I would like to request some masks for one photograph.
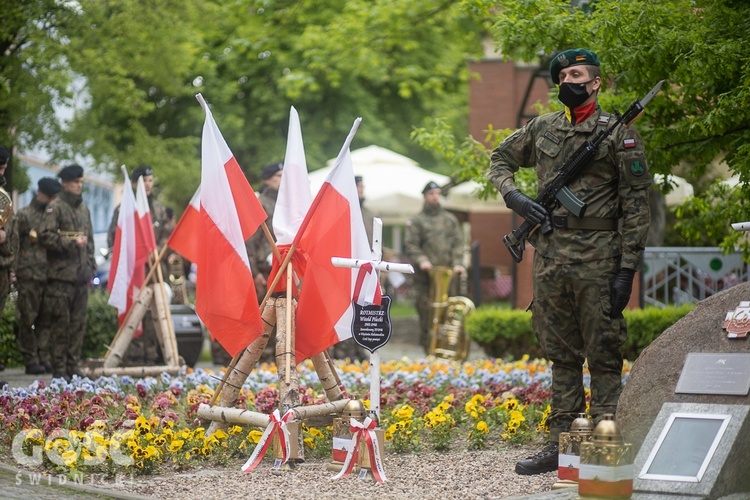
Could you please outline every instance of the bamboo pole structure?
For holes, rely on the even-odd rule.
[[[154,293],[152,301],[152,314],[154,321],[157,339],[161,348],[163,355],[165,364],[169,366],[175,366],[179,365],[179,356],[175,344],[171,341],[174,337],[174,330],[172,326],[171,319],[168,319],[166,312],[169,308],[167,303],[166,305],[162,293]],[[163,285],[157,283],[154,286],[161,288],[163,293]]]
[[[123,323],[118,333],[113,340],[111,346],[104,359],[104,368],[110,369],[119,366],[134,336],[138,326],[144,316],[153,297],[153,290],[151,286],[144,286],[140,291],[127,314],[126,319]]]
[[[291,259],[295,249],[295,244],[292,244],[288,252],[280,266],[279,270],[271,284],[267,289],[266,295],[261,303],[260,308],[261,313],[278,283]],[[232,359],[224,376],[217,387],[211,400],[210,404],[214,406],[226,382],[229,373],[236,365],[241,353],[240,352]]]
[[[179,364],[178,359],[178,348],[169,306],[169,302],[165,288],[165,284],[162,271],[161,262],[160,263],[161,257],[154,248],[153,255],[154,261],[159,287],[159,294],[165,306],[164,310],[167,328],[165,342],[171,344],[169,348],[172,352],[175,365]]]
[[[340,381],[334,367],[333,367],[327,352],[325,351],[312,357],[311,360],[328,399],[331,402],[340,400],[344,398],[344,394],[342,390]]]
[[[269,340],[271,334],[276,324],[276,318],[275,299],[267,302],[261,317],[264,323],[264,330],[260,337],[250,344],[246,349],[242,351],[235,366],[227,369],[226,383],[229,387],[220,394],[218,406],[230,407],[234,404],[248,375],[260,358]],[[207,431],[208,436],[216,432],[216,430],[224,428],[225,424],[223,424],[219,421],[212,421]]]
[[[142,286],[134,300],[134,304],[140,300],[141,296],[151,280],[155,272],[155,266],[152,266],[145,278]],[[134,308],[131,305],[131,309],[127,311],[125,318],[113,339],[112,344],[114,344],[122,334],[128,322]],[[156,257],[155,265],[159,264],[168,246],[165,244]],[[111,349],[105,353],[105,360],[109,358],[111,353]],[[138,322],[143,318],[141,317]]]
[[[101,366],[103,367],[83,368],[82,370],[85,376],[91,377],[108,376],[115,375],[137,377],[156,376],[160,375],[164,372],[168,373],[172,375],[176,375],[187,366],[156,365],[158,366],[111,367]]]
[[[217,421],[227,424],[238,424],[265,427],[270,423],[270,417],[264,414],[242,409],[217,406],[211,406],[203,403],[199,405],[196,415],[200,418],[212,421]],[[314,405],[296,407],[292,409],[295,420],[300,420],[304,422],[318,421],[331,423],[334,415],[342,411],[350,399],[343,399],[338,401]]]

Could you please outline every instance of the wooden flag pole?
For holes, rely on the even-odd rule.
[[[260,305],[259,309],[262,314],[266,304],[286,269],[293,255],[296,248],[296,244],[292,243],[287,254],[284,258],[275,277],[270,286],[267,286],[267,291]],[[230,374],[234,369],[241,355],[242,351],[233,357],[222,379],[217,387],[211,400],[209,405],[213,406],[217,400]],[[266,234],[274,249],[277,256],[281,261],[278,249],[270,236],[270,232],[264,222],[262,225],[265,229]]]
[[[287,303],[286,314],[286,327],[285,331],[287,348],[285,358],[286,367],[285,368],[285,381],[288,386],[290,382],[291,363],[292,353],[290,347],[292,344],[292,338],[294,327],[292,315],[292,285],[293,267],[291,263],[288,263],[286,270],[286,276],[287,280],[286,285],[286,299]]]

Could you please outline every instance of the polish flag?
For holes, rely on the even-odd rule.
[[[199,251],[198,248],[201,241],[200,234],[200,197],[201,189],[199,185],[188,205],[167,241],[167,245],[189,261],[194,263],[197,260]]]
[[[192,235],[196,239],[197,253],[193,261],[198,267],[196,290],[196,311],[214,339],[218,341],[230,355],[235,356],[257,338],[263,330],[252,273],[244,243],[247,238],[254,233],[265,219],[266,215],[255,194],[221,134],[207,105],[199,93],[197,97],[206,114],[202,137],[202,159],[200,205],[198,231]],[[172,246],[177,251],[189,259],[187,254]]]
[[[139,176],[137,181],[136,198],[135,204],[137,217],[136,223],[137,231],[136,250],[138,259],[147,259],[152,252],[157,249],[149,205],[144,183],[143,176]]]
[[[284,166],[284,172],[281,180],[272,223],[278,249],[283,261],[297,233],[307,214],[312,202],[299,116],[295,108],[291,106],[290,115],[288,137]],[[295,252],[297,258],[293,258],[292,263],[293,270],[298,277],[305,271],[305,261]],[[272,282],[280,266],[278,259],[274,256],[273,267],[268,282]],[[273,292],[280,293],[286,291],[286,280],[281,278]]]
[[[357,118],[337,158],[333,168],[314,200],[295,238],[296,250],[306,257],[308,262],[304,273],[296,317],[296,359],[298,363],[325,350],[338,342],[351,337],[352,309],[352,299],[359,269],[333,267],[330,257],[340,257],[370,260],[371,254],[359,204],[350,152],[350,145],[362,119]]]
[[[127,171],[123,165],[122,169],[125,179],[123,187],[123,198],[119,210],[111,266],[111,274],[108,284],[110,295],[107,303],[116,308],[118,313],[118,324],[121,325],[132,305],[134,298],[142,286],[145,279],[145,259],[138,259],[137,252],[136,204]],[[140,330],[136,334],[140,334]]]

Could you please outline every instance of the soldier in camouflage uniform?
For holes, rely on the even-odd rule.
[[[4,228],[0,228],[0,315],[1,315],[7,300],[10,289],[12,269],[17,242],[13,242],[11,229],[13,222],[11,218]],[[0,187],[4,188],[6,181],[4,175],[6,169],[10,158],[10,152],[4,147],[0,145]],[[0,363],[0,372],[5,369],[4,364]],[[5,385],[5,381],[0,381],[0,389]]]
[[[43,309],[50,323],[50,346],[53,369],[53,378],[63,378],[69,381],[73,375],[82,375],[79,367],[82,345],[86,330],[87,307],[89,287],[97,267],[94,257],[94,243],[91,216],[88,208],[82,199],[83,177],[83,168],[74,164],[63,168],[58,175],[62,182],[62,190],[55,200],[48,203],[39,233],[39,241],[47,250],[48,282],[43,301]]]
[[[464,236],[460,224],[456,217],[440,205],[441,188],[434,182],[430,182],[423,188],[424,205],[422,211],[406,223],[406,232],[404,244],[404,252],[415,268],[414,281],[414,290],[420,321],[420,343],[427,354],[429,347],[429,329],[431,321],[430,294],[430,270],[435,266],[443,266],[451,268],[457,273],[466,272],[463,266]]]
[[[149,165],[141,165],[134,169],[130,176],[131,184],[135,191],[139,177],[143,177],[144,186],[147,197],[157,249],[161,249],[166,243],[173,229],[173,224],[165,206],[157,199],[153,190],[154,183],[153,170]],[[156,333],[152,314],[149,308],[144,316],[142,323],[142,333],[132,340],[123,358],[123,366],[149,366],[159,364],[163,362]],[[113,248],[114,244],[120,208],[119,204],[115,209],[108,231],[107,238],[109,248]],[[162,276],[169,276],[167,259],[161,258]],[[146,271],[148,274],[148,265]]]
[[[62,188],[59,182],[52,178],[47,177],[39,180],[37,193],[29,205],[20,210],[16,216],[13,231],[14,240],[18,241],[19,248],[15,263],[18,294],[17,304],[18,320],[18,345],[24,360],[26,374],[39,374],[52,372],[52,364],[49,351],[49,316],[42,311],[43,296],[47,286],[47,250],[39,241],[39,233],[47,205],[55,198]]]
[[[626,338],[626,325],[622,312],[629,301],[635,272],[640,267],[650,220],[647,188],[651,182],[646,162],[642,139],[634,128],[618,127],[599,147],[594,159],[568,187],[582,201],[588,204],[584,217],[576,218],[561,205],[548,214],[543,207],[519,191],[514,184],[514,173],[521,167],[535,167],[539,191],[554,178],[558,168],[578,147],[614,122],[614,117],[599,108],[596,97],[602,81],[598,57],[592,52],[581,48],[562,52],[552,60],[550,71],[553,82],[560,85],[559,99],[566,106],[564,110],[537,117],[502,142],[492,153],[489,179],[503,196],[508,207],[535,225],[550,217],[554,230],[545,236],[539,229],[529,237],[534,247],[532,322],[534,330],[552,365],[552,411],[549,417],[550,443],[539,453],[515,464],[518,474],[534,474],[557,470],[557,442],[560,433],[568,431],[572,422],[586,407],[582,373],[584,361],[588,361],[591,378],[590,413],[595,420],[605,413],[614,413],[621,389],[622,356],[620,348]]]

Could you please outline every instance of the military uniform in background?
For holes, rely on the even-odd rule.
[[[144,316],[142,322],[142,331],[140,335],[132,340],[125,353],[122,362],[123,366],[150,366],[163,363],[152,314],[149,307]],[[155,239],[158,252],[165,245],[173,229],[172,220],[165,207],[156,197],[153,190],[147,197]],[[120,207],[118,204],[114,211],[107,235],[108,246],[111,250],[114,246]],[[147,165],[141,165],[134,169],[130,177],[132,184],[136,184],[140,176],[153,176],[153,169]],[[169,275],[168,257],[169,249],[161,259],[160,263],[163,277],[166,281]],[[151,281],[152,285],[158,281],[155,274]],[[150,270],[147,263],[146,268],[146,276]],[[157,293],[158,289],[153,290]]]
[[[651,183],[641,138],[635,128],[620,126],[601,144],[593,160],[567,187],[587,206],[584,218],[576,218],[564,206],[558,206],[549,214],[554,230],[546,236],[538,229],[529,238],[534,247],[532,326],[552,365],[552,411],[547,421],[550,428],[550,445],[539,454],[516,464],[516,471],[521,474],[535,474],[557,469],[557,442],[560,433],[569,431],[572,422],[586,407],[583,379],[583,365],[586,360],[591,376],[590,416],[596,420],[607,412],[614,415],[621,390],[622,357],[620,348],[626,339],[626,324],[621,312],[631,293],[633,276],[640,267],[650,220],[648,187]],[[514,183],[514,174],[522,166],[535,167],[540,191],[552,180],[560,167],[582,144],[613,124],[616,118],[598,108],[595,97],[597,68],[582,74],[571,69],[560,87],[560,100],[568,106],[565,110],[536,117],[501,143],[492,153],[488,178],[501,193],[509,206],[526,217],[537,217],[533,201],[518,191]],[[564,68],[579,65],[599,66],[598,57],[591,51],[575,49],[561,53],[551,63],[551,74],[556,84]]]
[[[94,257],[94,242],[91,217],[88,207],[83,203],[82,196],[63,190],[46,208],[39,235],[39,242],[47,248],[48,274],[48,286],[44,296],[43,307],[51,323],[50,338],[50,346],[53,369],[53,375],[68,378],[75,374],[80,374],[79,366],[83,339],[86,331],[87,306],[90,283],[95,274],[97,266]],[[58,175],[63,181],[77,179],[83,177],[83,169],[75,164],[62,169]],[[64,237],[60,232],[79,232],[86,236],[87,242],[85,248],[79,248],[75,241]]]
[[[413,277],[415,300],[420,322],[420,343],[427,353],[429,346],[429,330],[431,319],[430,296],[430,273],[419,268],[423,262],[429,262],[434,266],[442,266],[453,268],[457,265],[462,265],[464,248],[464,235],[458,219],[452,214],[439,205],[431,205],[425,204],[423,210],[406,223],[406,231],[404,243],[404,253],[415,269]],[[436,183],[429,183],[422,192],[424,193],[431,189],[439,189]]]
[[[38,193],[30,203],[16,214],[13,232],[14,238],[18,243],[18,250],[15,267],[18,296],[16,305],[18,314],[18,343],[23,359],[27,374],[38,374],[51,372],[52,366],[49,349],[49,332],[50,326],[49,315],[42,311],[43,298],[47,285],[47,250],[39,241],[39,234],[48,203],[47,199],[41,200]],[[58,194],[62,186],[53,178],[41,178],[38,184],[38,190],[43,196],[52,197]]]
[[[4,242],[0,244],[0,316],[3,310],[10,292],[11,280],[11,272],[13,271],[16,249],[17,251],[17,242],[12,238],[13,216],[2,229],[6,234],[6,238]],[[0,187],[4,187],[6,183],[5,177],[0,176]]]

